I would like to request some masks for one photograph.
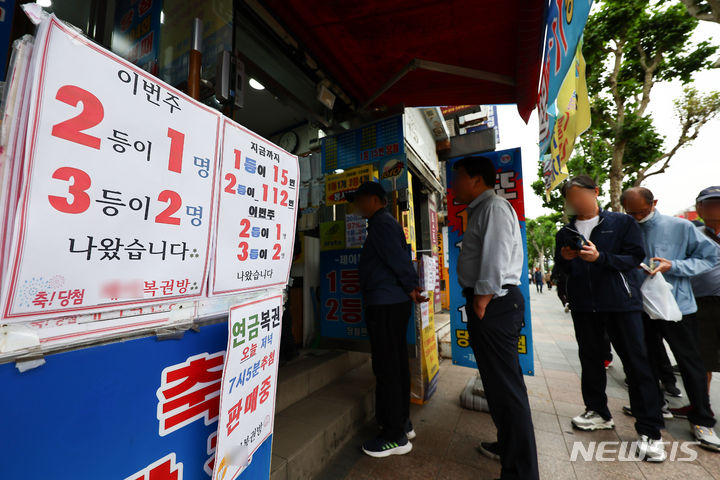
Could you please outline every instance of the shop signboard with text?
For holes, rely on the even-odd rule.
[[[11,224],[7,262],[3,262],[2,319],[6,323],[95,314],[174,302],[192,302],[211,295],[235,293],[280,286],[287,283],[295,234],[299,174],[297,158],[266,140],[83,37],[52,15],[40,23],[35,43],[25,113],[29,116],[25,146],[8,165],[19,165],[3,175],[23,175],[16,218],[5,218],[5,232]]]
[[[476,368],[475,358],[470,346],[465,309],[465,301],[457,277],[456,269],[463,235],[467,222],[466,205],[455,204],[452,186],[454,158],[447,161],[448,194],[447,198],[448,212],[448,243],[447,252],[449,264],[448,269],[449,278],[452,355],[454,364]],[[529,286],[527,271],[527,250],[524,207],[521,154],[519,148],[478,154],[490,158],[497,169],[497,182],[495,188],[496,193],[506,198],[514,208],[519,219],[525,257],[520,287],[525,298],[525,308],[524,323],[518,347],[521,368],[524,374],[533,375],[532,331],[530,309]]]
[[[163,84],[139,68],[101,48],[53,17],[38,29],[33,63],[34,72],[25,155],[26,180],[20,201],[15,238],[3,295],[3,317],[7,320],[25,320],[115,309],[125,306],[201,297],[205,294],[210,251],[220,119],[216,112]]]
[[[364,319],[363,306],[360,285],[359,263],[361,252],[358,248],[351,249],[320,251],[320,293],[321,335],[327,337],[354,340],[368,340],[367,329]],[[415,344],[415,330],[414,321],[412,315],[409,322],[407,339],[409,344]]]
[[[221,381],[227,338],[227,327],[225,322],[186,332],[182,339],[161,341],[150,337],[52,355],[44,366],[20,373],[13,363],[0,365],[0,385],[12,385],[12,395],[0,395],[0,411],[17,413],[5,416],[0,441],[3,458],[13,460],[0,462],[0,478],[31,480],[86,478],[130,480],[187,480],[210,479],[213,471],[217,441],[216,431],[227,426],[219,424]],[[269,474],[272,437],[268,437],[257,448],[241,479],[267,478]],[[277,368],[276,356],[265,371]]]
[[[403,114],[387,118],[354,130],[323,138],[321,147],[322,157],[322,172],[331,173],[338,169],[346,169],[360,165],[380,162],[392,156],[404,156],[405,152],[403,128]]]

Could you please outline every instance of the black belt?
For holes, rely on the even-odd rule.
[[[462,295],[466,298],[471,298],[475,295],[474,290],[474,288],[473,288],[467,287],[469,288],[463,288],[462,293]],[[501,286],[502,289],[508,290],[512,288],[517,288],[518,286],[516,285],[510,284],[506,284]]]

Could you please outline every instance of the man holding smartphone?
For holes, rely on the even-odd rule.
[[[701,233],[692,223],[684,219],[663,215],[656,209],[657,200],[649,189],[642,187],[633,187],[622,193],[621,202],[627,213],[639,222],[647,258],[645,262],[650,268],[648,274],[653,275],[660,272],[665,280],[672,285],[672,293],[683,316],[681,321],[652,320],[646,314],[644,321],[646,339],[653,337],[666,339],[677,362],[690,404],[684,407],[669,409],[674,416],[688,419],[693,434],[703,448],[720,452],[720,439],[714,430],[715,420],[710,405],[706,382],[706,373],[700,352],[696,319],[697,306],[691,284],[691,278],[709,270],[716,265],[718,258],[717,248],[709,238]],[[661,341],[647,343],[651,365],[656,368],[665,348]]]
[[[539,478],[535,438],[527,392],[518,358],[518,342],[523,323],[525,302],[519,287],[521,275],[525,275],[523,245],[517,215],[507,200],[495,194],[496,170],[491,160],[485,157],[464,157],[454,163],[453,193],[458,203],[467,204],[468,219],[457,264],[458,279],[466,299],[467,326],[470,342],[482,379],[490,412],[497,429],[497,442],[483,442],[479,448],[482,453],[493,458],[499,458],[502,466],[501,479],[535,480]]]
[[[634,220],[626,215],[600,209],[597,198],[599,190],[593,179],[585,174],[571,179],[563,185],[562,194],[576,216],[556,234],[555,266],[568,275],[567,293],[570,304],[581,366],[581,388],[586,411],[572,419],[573,427],[583,430],[614,429],[614,423],[607,404],[606,386],[607,378],[603,363],[607,348],[603,339],[606,331],[622,362],[628,378],[631,408],[636,420],[635,428],[639,435],[638,453],[645,460],[659,462],[666,460],[666,453],[662,443],[660,429],[664,427],[660,394],[649,364],[644,338],[642,318],[642,299],[637,278],[633,273],[645,256],[640,228]]]

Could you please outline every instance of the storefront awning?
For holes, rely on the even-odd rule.
[[[546,0],[505,0],[497,2],[470,0],[373,0],[355,1],[345,0],[329,2],[322,0],[268,0],[263,3],[314,58],[355,101],[359,108],[402,104],[409,106],[516,103],[521,116],[527,121],[536,101],[540,71]]]

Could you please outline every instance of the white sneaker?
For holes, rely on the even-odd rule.
[[[696,439],[700,442],[700,446],[705,448],[709,450],[718,451],[720,452],[720,439],[711,427],[706,427],[698,425],[692,425],[692,432]]]
[[[641,435],[638,441],[638,454],[640,458],[649,462],[664,462],[667,457],[662,439],[654,440],[645,435]]]
[[[580,415],[573,418],[572,421],[573,426],[581,430],[589,431],[610,429],[614,429],[614,422],[612,419],[606,420],[596,412],[589,410]]]

